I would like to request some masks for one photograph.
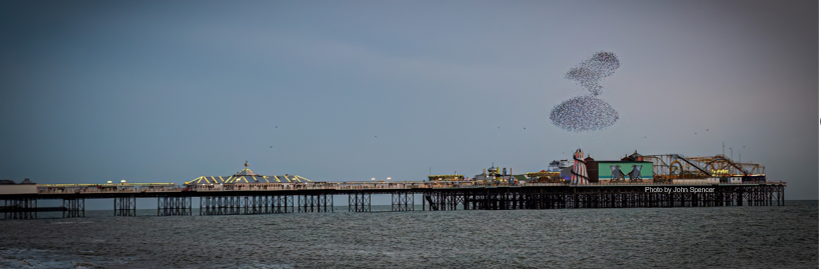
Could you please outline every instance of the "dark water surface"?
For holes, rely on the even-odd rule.
[[[486,211],[439,211],[348,213],[346,207],[337,207],[335,213],[302,213],[263,215],[158,217],[154,216],[112,217],[112,211],[88,211],[83,219],[0,220],[0,268],[368,268],[668,268],[817,268],[819,247],[818,201],[788,201],[788,206],[758,207],[589,209]],[[138,214],[156,214],[156,210],[139,210]],[[374,210],[390,210],[390,207],[374,206]]]

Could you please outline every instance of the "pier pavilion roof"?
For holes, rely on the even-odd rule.
[[[186,185],[221,184],[255,183],[297,183],[312,182],[308,179],[297,175],[291,175],[287,174],[283,175],[258,175],[248,168],[248,164],[246,161],[245,166],[241,171],[230,176],[201,176],[185,183]]]

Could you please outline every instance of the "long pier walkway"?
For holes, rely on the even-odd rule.
[[[211,215],[271,214],[305,212],[333,212],[334,195],[348,195],[348,212],[371,212],[371,197],[375,194],[391,194],[391,211],[413,211],[420,202],[423,210],[505,210],[528,209],[604,208],[748,206],[782,206],[785,201],[784,192],[786,182],[746,182],[738,184],[689,184],[685,185],[648,183],[593,184],[575,185],[556,183],[534,183],[514,185],[485,185],[472,182],[397,182],[393,183],[353,182],[282,183],[258,183],[214,185],[180,186],[171,184],[161,185],[118,185],[104,188],[99,185],[81,184],[38,185],[37,193],[17,194],[0,194],[0,199],[5,203],[0,208],[5,219],[37,219],[37,212],[54,211],[62,212],[64,218],[85,217],[85,199],[113,199],[114,216],[136,216],[136,198],[157,198],[157,215],[164,216],[194,215],[193,197],[199,198],[198,215]],[[37,200],[62,199],[63,206],[43,208],[37,207]],[[416,197],[421,197],[421,201],[416,201]]]

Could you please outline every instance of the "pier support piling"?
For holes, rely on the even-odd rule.
[[[177,216],[192,215],[192,206],[191,197],[158,197],[158,205],[157,212],[158,216]]]
[[[114,198],[114,216],[136,216],[136,196],[128,196],[126,197],[120,197]]]
[[[414,197],[413,193],[409,192],[397,192],[391,194],[391,211],[414,211]]]
[[[62,217],[64,218],[85,217],[85,198],[63,198],[63,205],[64,209],[62,212]]]
[[[349,193],[348,198],[349,212],[371,212],[371,193],[357,192],[355,193]]]
[[[15,199],[5,199],[3,208],[4,214],[4,219],[36,219],[37,217],[36,209],[37,209],[37,198],[17,198]]]
[[[324,194],[313,194],[309,195],[305,195],[297,196],[298,204],[298,212],[333,212],[333,202],[332,195]]]

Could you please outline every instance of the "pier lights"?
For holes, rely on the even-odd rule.
[[[370,179],[373,181],[375,181],[375,178]]]
[[[391,177],[387,177],[387,181],[390,181],[391,179]]]

